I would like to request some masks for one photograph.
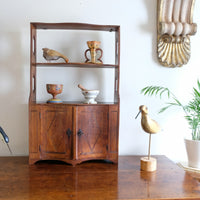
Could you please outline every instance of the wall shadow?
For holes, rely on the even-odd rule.
[[[0,125],[4,129],[10,140],[9,144],[14,155],[21,155],[28,154],[28,106],[26,102],[28,98],[28,96],[25,100],[26,88],[27,86],[25,82],[26,80],[24,72],[24,56],[22,51],[21,40],[21,32],[5,32],[1,31],[0,36],[1,45],[0,50],[1,55],[0,60],[0,113],[1,111],[0,120]],[[2,149],[4,150],[0,152],[1,155],[10,155],[8,150],[5,148]]]
[[[152,59],[157,63],[159,63],[157,57],[157,0],[143,0],[144,4],[146,8],[147,14],[147,21],[146,23],[141,25],[140,27],[144,32],[151,33],[152,37]]]

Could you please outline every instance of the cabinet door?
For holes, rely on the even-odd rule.
[[[41,147],[40,145],[41,154],[42,158],[49,159],[70,158],[71,158],[71,153],[72,153],[71,149],[72,139],[72,107],[69,106],[65,107],[53,107],[49,106],[48,108],[43,109],[42,113],[41,122]]]
[[[105,157],[107,153],[108,133],[108,108],[105,106],[79,106],[77,109],[77,123],[76,125],[78,141],[78,159],[82,159],[93,158],[97,159],[100,158],[105,158]]]

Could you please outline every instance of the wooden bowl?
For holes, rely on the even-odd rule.
[[[61,100],[56,98],[56,95],[60,94],[61,92],[62,94],[63,86],[62,84],[46,84],[46,86],[47,92],[53,96],[53,98],[48,100],[47,102],[50,103],[62,103],[62,102]]]

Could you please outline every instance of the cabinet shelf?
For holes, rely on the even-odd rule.
[[[33,66],[38,67],[57,67],[55,66],[62,67],[70,67],[85,68],[119,68],[119,65],[107,64],[100,64],[84,63],[32,63]]]
[[[80,23],[46,23],[34,22],[36,23],[31,23],[32,26],[36,28],[34,29],[50,29],[63,30],[61,29],[68,30],[86,30],[103,31],[115,32],[119,31],[120,27],[121,26],[113,25],[98,25],[94,24]]]
[[[63,103],[56,104],[48,103],[44,101],[33,101],[32,104],[38,105],[42,105],[55,106],[68,105],[77,106],[81,105],[79,106],[98,106],[103,105],[101,106],[108,105],[118,105],[118,102],[99,102],[96,104],[86,104],[80,101],[63,101]]]

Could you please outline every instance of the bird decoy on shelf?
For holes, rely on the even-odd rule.
[[[69,61],[69,59],[64,55],[52,49],[46,48],[42,48],[43,52],[43,57],[49,62],[53,60],[58,60],[60,58],[64,59],[67,64]]]
[[[9,150],[10,154],[12,154],[12,152],[8,143],[9,143],[9,138],[8,137],[2,128],[1,126],[0,128],[0,132],[2,137],[2,141],[6,143]]]
[[[149,142],[148,153],[148,157],[142,157],[141,160],[141,170],[148,171],[155,171],[157,168],[157,163],[156,159],[150,156],[151,140],[151,135],[159,132],[161,129],[158,123],[154,120],[150,118],[148,114],[148,110],[147,106],[143,105],[142,104],[139,108],[139,112],[135,118],[136,119],[141,112],[141,124],[142,128],[145,132],[149,134]]]

